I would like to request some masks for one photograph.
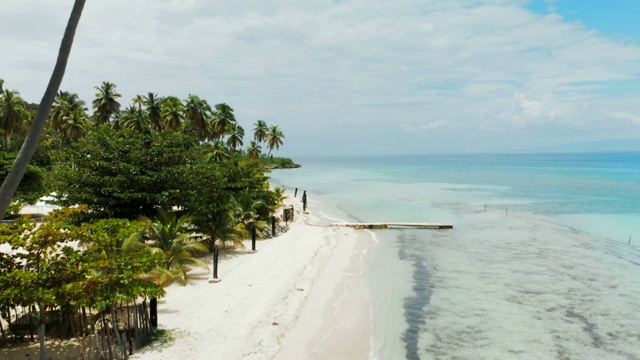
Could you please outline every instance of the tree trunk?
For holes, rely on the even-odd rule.
[[[39,331],[40,353],[39,351],[40,360],[46,360],[45,357],[45,325],[44,312],[43,308],[40,304],[39,307],[40,317]]]
[[[4,181],[0,189],[0,219],[3,219],[13,196],[37,147],[39,140],[65,72],[68,59],[77,27],[79,22],[84,5],[86,0],[75,0],[73,8],[66,28],[64,33],[55,67],[44,95],[38,107],[38,110],[32,122],[31,128],[11,169]]]

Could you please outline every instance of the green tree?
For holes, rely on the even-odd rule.
[[[195,95],[190,94],[185,101],[185,111],[186,117],[189,122],[191,127],[196,131],[198,140],[203,141],[210,136],[210,127],[209,120],[212,109],[206,100],[202,99]]]
[[[176,279],[180,280],[183,285],[186,285],[187,279],[187,266],[198,266],[207,268],[206,262],[194,256],[207,252],[207,248],[202,244],[198,242],[189,242],[189,232],[187,228],[192,219],[188,216],[182,216],[178,217],[175,213],[160,209],[151,226],[150,231],[150,237],[153,242],[152,249],[153,253],[160,253],[164,254],[164,261],[161,266],[154,271],[159,275],[159,279],[161,283],[165,283],[171,280]]]
[[[68,115],[63,118],[64,122],[62,126],[62,130],[64,139],[70,142],[76,142],[84,135],[85,131],[85,127],[87,122],[84,111],[80,110],[77,110],[72,112]]]
[[[68,127],[66,118],[70,117],[72,113],[77,113],[76,117],[81,117],[86,120],[87,115],[86,112],[85,102],[79,99],[78,94],[64,91],[59,91],[51,110],[50,119],[51,117],[51,125],[54,131],[58,133],[61,137],[64,144],[69,139],[64,129],[66,125]]]
[[[268,148],[269,146],[269,151],[268,155],[269,157],[274,148],[279,150],[279,147],[283,145],[283,140],[285,137],[283,133],[280,128],[276,125],[274,125],[269,128],[267,140]]]
[[[161,107],[161,116],[164,127],[175,131],[179,130],[182,126],[182,122],[184,113],[184,108],[180,99],[174,96],[171,96],[164,98]]]
[[[230,158],[230,155],[228,147],[220,141],[214,141],[212,145],[208,149],[206,156],[207,161],[217,162],[221,162]]]
[[[162,99],[158,97],[156,93],[149,92],[147,96],[144,96],[143,103],[146,107],[148,118],[151,124],[152,131],[158,132],[162,131],[162,115],[161,117],[162,109]]]
[[[112,116],[120,112],[120,103],[116,100],[122,96],[115,91],[116,85],[109,82],[102,82],[101,86],[97,86],[94,88],[98,91],[95,95],[96,97],[92,102],[95,113],[95,121],[97,125],[109,123]]]
[[[238,150],[243,144],[244,130],[241,126],[236,123],[230,123],[227,128],[228,137],[226,143],[229,148],[234,152]]]
[[[69,206],[76,204],[87,204],[94,217],[112,217],[132,219],[142,215],[149,217],[154,215],[158,207],[178,206],[184,203],[184,188],[190,165],[195,157],[195,140],[179,132],[141,133],[117,131],[108,126],[102,126],[93,130],[77,142],[73,148],[66,148],[61,155],[61,164],[54,169],[54,185],[60,205]]]
[[[225,103],[215,104],[215,109],[213,114],[214,118],[212,123],[213,131],[212,131],[215,139],[219,139],[227,132],[229,125],[236,122],[235,116],[233,112],[233,108]]]
[[[260,143],[267,140],[268,136],[268,131],[269,129],[265,121],[261,120],[257,120],[255,124],[254,125],[254,140],[258,143]]]
[[[122,127],[133,130],[138,132],[142,132],[148,128],[148,117],[145,111],[139,107],[132,106],[128,106],[122,113]]]
[[[132,99],[132,103],[135,107],[137,104],[138,109],[141,110],[145,102],[145,99],[143,95],[138,94]]]
[[[253,160],[257,160],[260,159],[262,152],[261,146],[257,143],[255,141],[251,141],[249,146],[247,148],[246,152],[248,157]]]
[[[24,124],[26,113],[26,105],[24,101],[17,92],[9,90],[4,90],[0,97],[0,127],[3,131],[4,135],[4,149],[9,150],[9,139],[11,138],[12,134],[20,130]]]

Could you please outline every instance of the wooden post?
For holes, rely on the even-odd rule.
[[[159,327],[158,326],[157,315],[157,298],[154,298],[150,299],[150,325],[155,328]]]
[[[252,251],[256,252],[256,229],[254,225],[252,228]]]
[[[273,216],[271,217],[272,233],[272,237],[275,237],[276,235],[276,221],[275,216]]]
[[[298,196],[297,195],[298,189],[297,187],[295,188],[294,197]]]
[[[218,266],[219,248],[216,246],[214,246],[213,257],[213,277],[214,279],[218,279]]]
[[[307,205],[307,199],[306,190],[305,193],[303,196],[303,211],[306,211]]]

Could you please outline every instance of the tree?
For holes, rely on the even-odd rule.
[[[63,118],[64,122],[62,126],[63,135],[65,140],[72,142],[76,142],[84,135],[85,131],[86,120],[85,115],[83,111],[73,111],[67,116]]]
[[[261,146],[254,141],[251,141],[249,146],[247,148],[246,152],[248,157],[253,160],[257,160],[260,159],[261,153]]]
[[[61,157],[61,164],[55,168],[54,179],[54,186],[60,205],[69,206],[76,204],[87,204],[93,217],[112,217],[133,219],[142,216],[152,217],[160,206],[166,208],[183,205],[185,196],[185,182],[188,176],[189,168],[195,157],[195,140],[179,132],[141,133],[117,131],[106,124],[88,133],[71,148],[66,148]]]
[[[75,0],[67,26],[65,30],[55,66],[50,80],[37,112],[32,122],[31,128],[26,138],[10,172],[4,181],[0,190],[0,219],[4,218],[5,213],[18,186],[35,151],[51,109],[51,107],[63,77],[75,34],[83,9],[86,0]],[[40,357],[45,357],[43,352]]]
[[[139,132],[143,132],[148,126],[147,122],[148,118],[146,112],[140,107],[129,106],[122,112],[122,127],[133,130]]]
[[[142,105],[144,105],[145,100],[143,95],[138,94],[132,99],[132,103],[135,107],[136,104],[139,110],[141,110],[142,109]]]
[[[198,140],[203,141],[209,137],[210,133],[209,115],[212,110],[206,100],[202,99],[195,95],[190,94],[185,101],[185,112],[187,120],[189,120],[191,127],[196,130]]]
[[[214,138],[218,139],[224,135],[227,132],[229,125],[236,122],[235,116],[231,107],[225,103],[215,104],[214,119],[212,123]]]
[[[17,92],[9,90],[4,90],[0,99],[0,127],[4,133],[4,149],[8,151],[9,145],[9,140],[12,134],[20,130],[25,120],[26,110],[24,101]]]
[[[98,91],[95,95],[96,97],[92,102],[95,113],[95,119],[96,125],[101,125],[110,122],[111,117],[120,111],[120,104],[116,99],[122,96],[115,91],[116,85],[109,82],[102,82],[101,87],[94,87]]]
[[[257,120],[255,124],[254,125],[254,140],[259,143],[260,143],[267,140],[268,136],[268,129],[269,129],[265,121],[261,120]]]
[[[283,140],[285,137],[283,133],[277,125],[275,125],[270,127],[268,133],[267,142],[269,149],[268,157],[270,155],[274,148],[278,150],[280,146],[283,145]]]
[[[214,162],[221,162],[230,158],[229,150],[225,144],[220,141],[214,141],[212,146],[209,149],[206,155],[206,160]]]
[[[170,96],[163,99],[161,107],[161,116],[164,127],[172,130],[176,131],[180,129],[182,125],[182,120],[184,112],[184,108],[180,99],[174,96]]]
[[[228,137],[226,142],[230,149],[235,152],[243,145],[244,130],[241,126],[236,123],[229,124],[227,129]]]
[[[154,273],[158,275],[161,283],[166,283],[173,279],[179,279],[184,286],[187,281],[186,266],[198,266],[207,268],[206,262],[193,256],[207,252],[207,248],[203,244],[196,242],[188,242],[189,238],[189,234],[187,227],[192,219],[188,216],[182,216],[178,217],[175,213],[160,209],[151,226],[149,235],[153,241],[152,252],[164,254],[165,259],[161,266],[155,269]]]
[[[162,99],[158,97],[156,93],[149,92],[147,96],[144,97],[143,103],[146,107],[147,113],[148,118],[151,124],[152,131],[158,132],[162,131],[162,119],[161,114],[162,110],[161,106],[162,102]]]
[[[86,114],[85,102],[79,99],[78,94],[64,91],[59,91],[51,110],[51,116],[50,114],[52,128],[62,137],[63,143],[67,141],[68,139],[64,129],[67,121],[64,119],[70,117],[72,113],[78,113],[79,116],[86,120],[87,115]]]

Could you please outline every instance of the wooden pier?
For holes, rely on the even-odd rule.
[[[331,226],[336,226],[349,227],[357,229],[453,229],[453,225],[449,224],[435,223],[335,223]]]

